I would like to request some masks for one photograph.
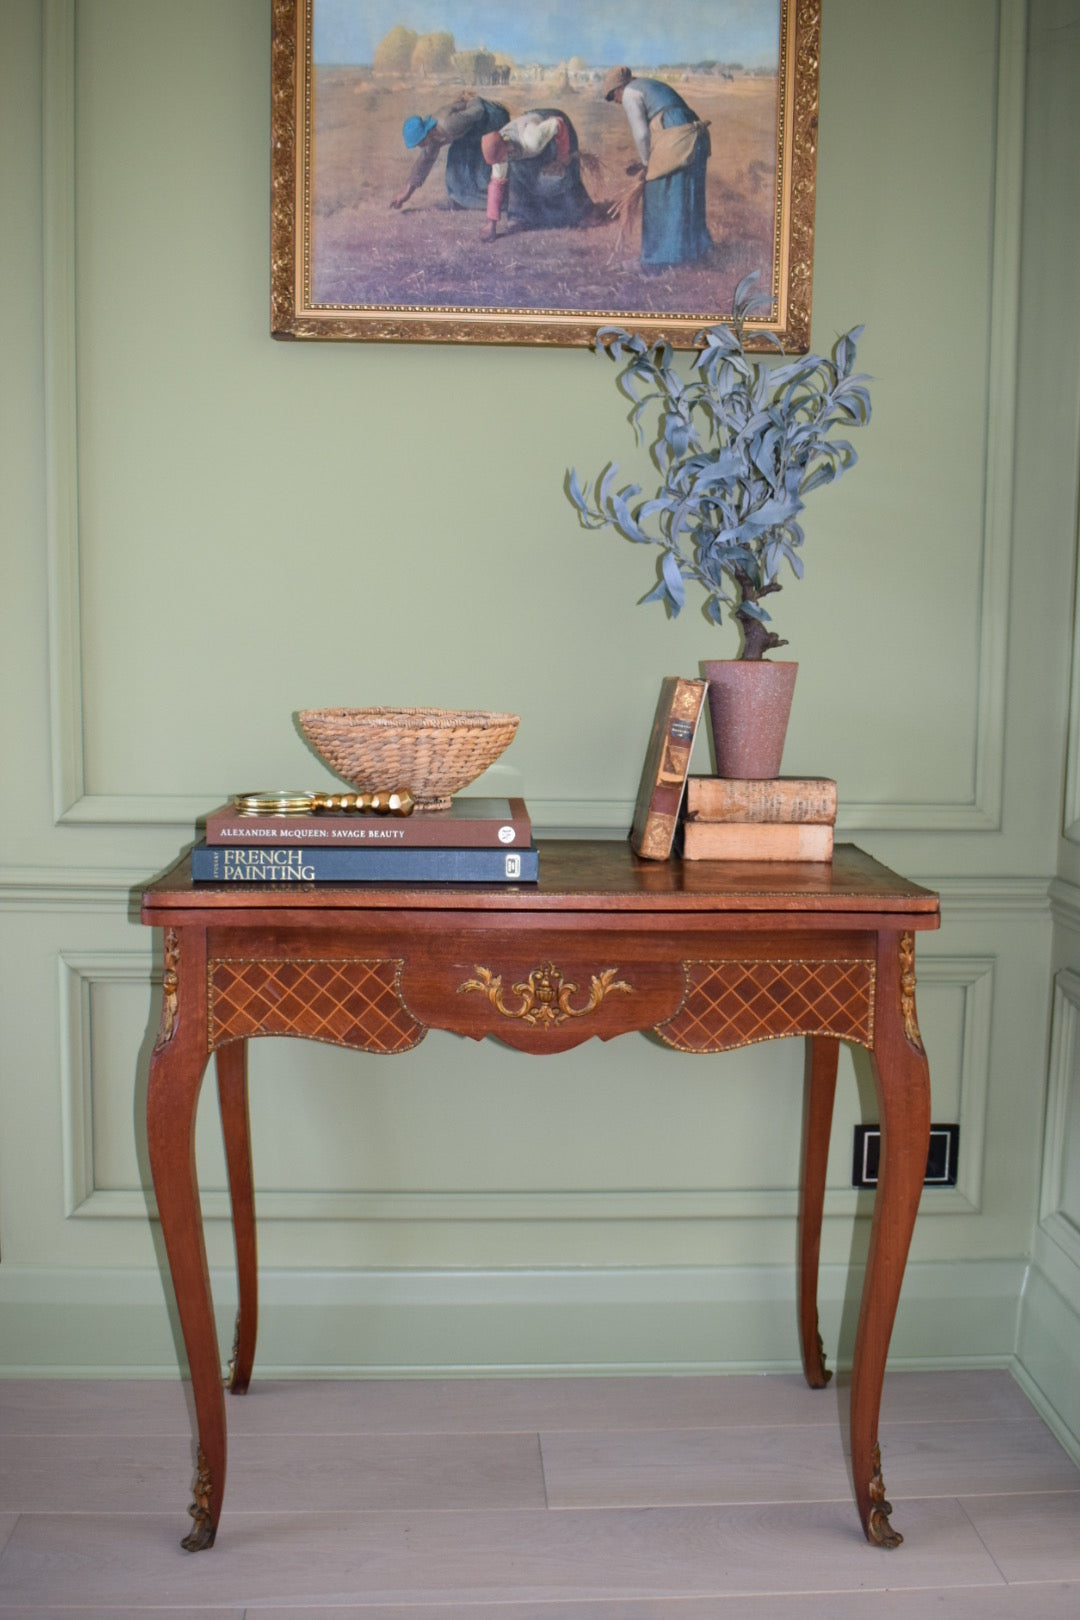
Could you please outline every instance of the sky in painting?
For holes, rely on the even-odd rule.
[[[314,0],[313,59],[318,63],[372,63],[376,45],[396,23],[418,32],[450,31],[458,48],[488,47],[521,62],[557,63],[577,54],[591,65],[654,65],[710,59],[741,63],[749,68],[777,66],[780,0],[609,0],[540,0],[532,5],[508,6],[504,0]]]

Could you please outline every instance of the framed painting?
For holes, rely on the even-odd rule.
[[[699,329],[730,319],[735,286],[753,270],[763,299],[756,325],[796,354],[809,348],[821,0],[547,0],[539,7],[508,7],[499,0],[272,0],[272,333],[280,338],[545,344],[591,343],[599,327],[613,323],[690,348]]]

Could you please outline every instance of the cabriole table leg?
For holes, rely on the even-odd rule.
[[[213,1545],[220,1513],[226,1466],[224,1401],[196,1175],[194,1133],[196,1106],[207,1059],[205,980],[205,936],[197,930],[166,930],[164,994],[160,1031],[151,1057],[147,1106],[148,1149],[157,1205],[190,1370],[198,1433],[192,1528],[182,1545],[192,1552]]]
[[[801,1180],[798,1231],[798,1308],[801,1351],[805,1377],[811,1388],[825,1388],[832,1375],[825,1365],[824,1350],[819,1329],[818,1294],[819,1259],[826,1174],[838,1066],[839,1042],[835,1039],[814,1036],[806,1040]]]
[[[881,989],[872,1059],[881,1125],[880,1168],[856,1340],[851,1391],[851,1448],[856,1500],[868,1540],[892,1548],[903,1540],[890,1524],[891,1505],[886,1501],[877,1431],[881,1393],[889,1344],[926,1169],[930,1127],[929,1069],[915,1017],[913,935],[885,934],[879,943],[878,982]]]
[[[234,1342],[227,1380],[229,1392],[238,1395],[247,1392],[252,1372],[257,1334],[257,1250],[247,1073],[247,1042],[241,1039],[217,1048],[215,1056],[219,1100],[229,1184],[238,1278],[238,1307]]]

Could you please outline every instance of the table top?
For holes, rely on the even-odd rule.
[[[938,895],[901,877],[851,844],[836,845],[832,863],[787,862],[642,860],[622,840],[540,840],[539,883],[526,885],[325,883],[281,886],[250,883],[193,884],[187,855],[144,891],[142,917],[147,924],[179,923],[181,913],[294,913],[356,911],[483,911],[500,913],[569,912],[671,913],[726,912],[760,915],[795,912],[819,915],[895,915],[905,928],[930,929],[938,927]]]

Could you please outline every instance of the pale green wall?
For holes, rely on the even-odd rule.
[[[690,610],[674,625],[634,602],[650,583],[639,551],[580,531],[561,490],[566,466],[592,471],[628,443],[610,369],[585,350],[273,343],[268,336],[269,7],[264,0],[78,0],[7,0],[0,11],[4,215],[2,423],[6,856],[0,870],[4,1001],[0,1056],[0,1363],[12,1369],[175,1365],[138,1149],[138,1115],[156,1006],[151,941],[134,919],[137,889],[190,839],[195,818],[237,787],[317,778],[289,716],[312,703],[464,703],[517,709],[521,732],[493,785],[521,786],[543,830],[625,829],[659,677],[733,647]],[[1068,705],[1077,438],[1042,465],[1039,359],[1049,359],[1056,400],[1075,402],[1076,375],[1056,377],[1054,343],[1076,346],[1077,315],[1038,244],[1065,235],[1043,166],[1077,122],[1065,97],[1029,125],[1025,194],[1026,15],[1020,0],[825,1],[813,335],[817,348],[859,320],[876,403],[859,470],[809,512],[806,583],[780,600],[801,678],[785,767],[839,778],[842,832],[944,894],[943,931],[920,942],[920,1020],[932,1059],[936,1117],[962,1121],[961,1185],[925,1197],[893,1349],[906,1362],[1011,1360],[1039,1193],[1053,936],[1047,889],[1057,858]],[[777,1365],[794,1361],[793,1252],[801,1054],[784,1043],[695,1063],[634,1039],[545,1062],[434,1035],[412,1056],[382,1062],[291,1043],[256,1043],[252,1067],[265,1291],[262,1366]],[[850,1352],[853,1294],[845,1270],[867,1227],[847,1182],[851,1125],[869,1098],[867,1073],[844,1059],[823,1249],[825,1337]],[[232,1283],[222,1197],[211,1193],[209,1246],[225,1317]],[[210,1090],[199,1129],[208,1186],[222,1181]],[[1068,7],[1034,5],[1035,26]]]

